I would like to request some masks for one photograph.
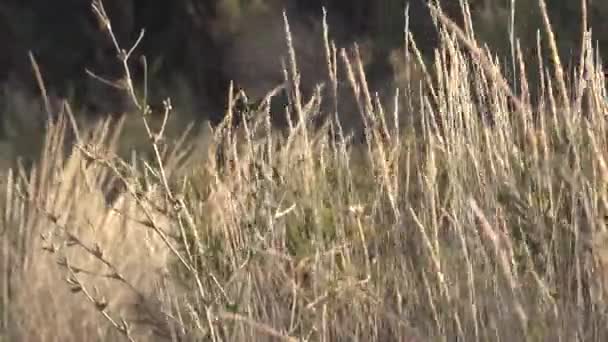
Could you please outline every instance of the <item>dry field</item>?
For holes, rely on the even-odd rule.
[[[604,75],[588,34],[582,42],[583,56],[571,81],[566,81],[548,19],[540,39],[548,48],[527,57],[516,47],[514,66],[523,76],[530,60],[548,54],[551,63],[541,65],[540,98],[530,98],[525,76],[519,78],[516,86],[505,78],[495,58],[475,40],[471,28],[461,30],[432,6],[442,37],[434,62],[425,65],[406,26],[403,50],[391,57],[401,63],[392,100],[380,99],[368,88],[362,62],[355,48],[338,48],[331,42],[331,28],[324,26],[326,88],[305,99],[300,91],[298,65],[286,16],[285,21],[285,88],[289,96],[284,129],[273,128],[266,100],[236,127],[229,122],[242,112],[228,107],[226,119],[220,126],[174,139],[168,136],[173,110],[169,101],[155,123],[146,112],[146,99],[132,79],[122,83],[137,110],[122,119],[83,126],[68,109],[46,125],[42,153],[32,166],[10,166],[1,175],[0,226],[0,341],[561,341],[607,341],[608,238],[604,221],[608,207],[608,107]],[[333,118],[343,117],[339,93],[350,90],[356,105],[351,117],[362,127],[350,137]],[[131,143],[135,130],[146,135],[145,152],[121,153]],[[97,14],[112,33],[100,1],[95,1]],[[128,77],[128,53],[118,55]]]

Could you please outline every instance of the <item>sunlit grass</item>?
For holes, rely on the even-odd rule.
[[[332,113],[320,113],[319,101],[336,101],[331,98],[302,98],[287,19],[285,82],[289,97],[287,127],[274,127],[264,100],[251,118],[235,128],[230,122],[238,113],[229,107],[223,124],[177,139],[171,106],[152,124],[134,85],[127,89],[138,111],[118,122],[104,121],[90,128],[78,126],[69,112],[47,127],[41,157],[31,170],[11,168],[4,177],[5,196],[2,202],[1,312],[3,333],[9,340],[159,340],[414,341],[443,340],[488,341],[603,340],[608,336],[605,293],[606,237],[604,223],[608,177],[605,85],[601,65],[594,61],[590,41],[586,41],[585,77],[569,92],[561,76],[548,67],[539,100],[531,101],[519,90],[512,90],[492,58],[437,10],[442,38],[435,63],[398,75],[403,85],[393,100],[383,104],[368,87],[358,54],[332,48],[327,38],[327,87],[345,87],[353,92],[359,112],[351,114],[362,129],[341,133]],[[408,35],[404,68],[422,61]],[[147,146],[133,145],[135,118]],[[66,132],[77,132],[75,142],[64,152]],[[319,116],[328,118],[328,125],[312,124]],[[108,182],[118,192],[108,201]],[[527,57],[519,55],[517,66],[524,68]],[[129,155],[124,148],[147,152]],[[105,11],[97,7],[103,23]]]

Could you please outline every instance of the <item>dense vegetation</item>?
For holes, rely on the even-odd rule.
[[[312,90],[317,79],[324,75],[313,67],[323,56],[319,47],[321,6],[326,6],[334,39],[340,45],[368,42],[365,47],[372,56],[366,70],[371,87],[391,89],[390,81],[394,70],[389,53],[403,44],[404,6],[409,8],[409,28],[426,60],[431,63],[438,36],[426,5],[430,0],[309,0],[305,1],[287,0],[181,0],[160,2],[151,0],[106,0],[106,7],[118,40],[133,44],[143,28],[147,31],[133,58],[133,77],[142,82],[142,69],[138,59],[140,54],[148,58],[148,82],[154,82],[153,90],[161,96],[190,93],[187,103],[196,117],[211,117],[217,120],[224,105],[230,79],[261,94],[269,90],[262,86],[280,79],[280,58],[283,54],[282,47],[275,41],[282,33],[281,11],[285,9],[289,13],[302,66],[313,65],[303,70],[304,75],[314,74],[302,84]],[[111,79],[121,77],[121,69],[116,67],[114,47],[92,13],[90,0],[2,0],[0,4],[0,42],[3,52],[0,58],[0,83],[27,89],[31,95],[39,94],[26,53],[32,50],[45,75],[51,93],[67,98],[98,115],[123,110],[128,103],[112,90],[91,81],[85,72],[86,68]],[[536,48],[537,30],[542,29],[542,21],[536,1],[517,1],[513,19],[510,14],[511,0],[470,0],[471,14],[479,41],[488,43],[494,52],[506,60],[512,53],[509,37],[510,24],[514,25],[524,51],[531,52]],[[565,62],[578,55],[581,33],[581,13],[579,1],[561,0],[547,0],[549,17],[553,23],[560,54]],[[588,18],[596,33],[607,30],[608,4],[603,1],[588,1]],[[441,8],[462,27],[463,19],[459,1],[440,0]],[[608,39],[599,33],[596,37],[600,52],[608,50]],[[263,71],[251,76],[251,70]]]
[[[314,6],[282,12],[260,0],[245,6],[238,1],[176,1],[146,8],[147,1],[95,1],[84,6],[82,2],[2,2],[2,23],[22,35],[13,52],[41,39],[20,70],[18,57],[4,55],[11,71],[4,94],[5,165],[0,168],[0,339],[14,341],[277,341],[512,341],[604,341],[608,337],[607,300],[608,234],[604,223],[608,207],[608,143],[606,82],[601,59],[602,37],[591,35],[605,24],[596,20],[606,5],[582,1],[578,7],[543,0],[523,2],[513,11],[499,1],[472,2],[464,8],[413,5],[405,18],[399,4],[387,0],[381,10],[363,1],[331,2],[318,25],[303,18]],[[425,42],[409,29],[425,10],[437,35]],[[195,104],[210,82],[227,82],[205,94],[218,102],[207,107]],[[155,24],[138,43],[138,22],[148,15]],[[82,81],[80,71],[96,60],[98,76]],[[206,110],[219,112],[210,126],[199,119]],[[350,8],[345,25],[329,13]],[[223,64],[218,74],[207,75],[215,60]],[[63,37],[81,36],[70,41],[52,37],[61,26]],[[66,27],[65,13],[82,13]],[[279,62],[255,64],[265,57],[277,57]],[[79,91],[92,92],[96,107]],[[30,86],[19,70],[35,76]],[[509,17],[522,24],[509,31]],[[30,37],[21,29],[30,17]],[[38,38],[46,26],[50,38]],[[71,81],[77,92],[67,94]],[[361,25],[369,13],[373,22]]]

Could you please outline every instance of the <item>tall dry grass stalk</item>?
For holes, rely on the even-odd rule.
[[[332,43],[328,25],[322,26],[331,99],[322,98],[320,90],[307,99],[299,90],[299,71],[288,19],[284,14],[286,40],[285,85],[289,101],[285,115],[289,126],[283,130],[273,128],[268,100],[277,93],[273,91],[251,115],[231,125],[237,112],[229,105],[225,121],[211,130],[207,148],[184,138],[174,143],[162,138],[173,110],[166,100],[163,122],[155,129],[148,121],[146,96],[141,97],[128,71],[130,52],[119,53],[128,81],[121,84],[139,112],[153,153],[127,161],[117,155],[124,123],[105,121],[88,131],[78,127],[69,111],[55,123],[49,123],[42,156],[30,173],[14,168],[7,173],[2,211],[1,307],[3,335],[11,339],[46,340],[228,341],[237,340],[333,341],[524,340],[604,340],[608,335],[606,316],[606,191],[608,187],[605,81],[587,33],[575,92],[568,89],[556,54],[554,74],[542,65],[541,99],[530,99],[525,78],[519,80],[520,89],[512,89],[499,64],[474,38],[468,7],[464,6],[467,28],[462,30],[430,4],[442,39],[431,64],[425,64],[406,23],[402,87],[387,105],[370,89],[357,47],[352,54]],[[358,112],[351,116],[362,124],[361,139],[350,141],[340,119],[339,84],[349,84]],[[527,60],[516,44],[511,65],[524,76]],[[94,9],[112,37],[111,25],[99,0]],[[68,131],[75,132],[76,144],[66,151],[62,140]],[[321,101],[331,101],[330,112],[323,112]],[[114,40],[118,53],[125,50]],[[326,124],[313,123],[322,117]]]

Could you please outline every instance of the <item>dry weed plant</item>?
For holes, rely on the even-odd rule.
[[[462,3],[468,27],[458,28],[437,8],[429,4],[442,38],[432,65],[425,65],[406,24],[403,74],[395,76],[404,86],[387,105],[369,88],[358,50],[352,55],[332,43],[327,25],[323,26],[329,94],[338,97],[338,82],[349,84],[364,131],[362,144],[350,142],[338,119],[338,98],[323,98],[320,91],[304,99],[289,23],[284,15],[287,58],[283,69],[287,128],[278,132],[270,121],[269,94],[252,115],[235,121],[234,92],[231,88],[225,121],[211,129],[208,150],[184,138],[174,143],[163,139],[164,127],[172,113],[171,101],[164,101],[164,119],[156,129],[149,122],[147,95],[140,96],[128,69],[132,48],[124,51],[116,40],[100,0],[92,6],[113,40],[125,73],[121,87],[130,97],[147,132],[152,156],[123,159],[116,154],[123,122],[105,121],[91,129],[80,129],[70,110],[48,125],[43,155],[28,174],[22,167],[8,171],[2,208],[1,291],[2,335],[11,340],[70,341],[94,340],[165,341],[444,341],[544,340],[601,341],[608,337],[606,309],[606,193],[608,183],[605,81],[586,26],[574,91],[567,89],[548,17],[544,20],[553,63],[538,70],[542,77],[539,106],[532,107],[524,77],[519,80],[520,90],[511,88],[495,58],[474,39],[467,2]],[[419,123],[403,130],[404,113],[417,112]],[[518,70],[524,75],[527,59],[516,44]],[[75,135],[75,145],[65,152],[63,139],[68,131]],[[479,112],[492,112],[494,125],[487,125]],[[324,113],[322,100],[335,104]],[[311,123],[320,117],[326,120],[320,127]],[[110,197],[109,188],[120,190]]]

